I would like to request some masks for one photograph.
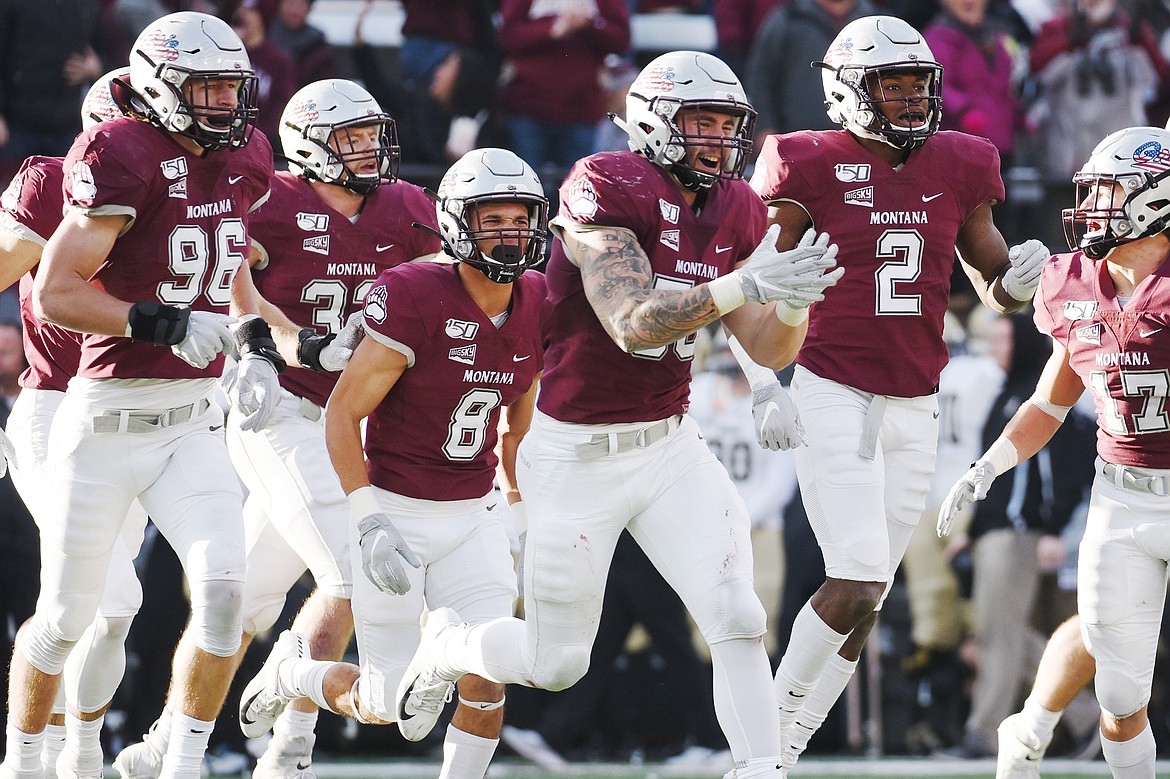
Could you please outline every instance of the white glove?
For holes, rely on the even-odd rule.
[[[778,383],[753,391],[753,404],[752,411],[757,442],[763,448],[775,451],[786,451],[808,443],[805,431],[800,421],[796,407],[788,392]]]
[[[16,448],[3,429],[0,429],[0,478],[3,478],[7,472],[10,463],[15,467],[17,466],[16,453]]]
[[[817,234],[813,229],[808,230],[794,249],[780,252],[775,247],[781,226],[773,224],[746,263],[735,271],[746,299],[759,303],[782,301],[793,307],[804,307],[824,299],[823,290],[835,284],[844,272],[843,267],[827,272],[836,267],[837,245],[829,243],[828,233]]]
[[[939,511],[936,528],[938,536],[942,538],[949,534],[955,518],[970,502],[986,499],[989,489],[997,474],[990,462],[981,459],[975,462],[965,475],[950,489]]]
[[[205,368],[220,353],[234,353],[236,346],[234,335],[228,326],[237,322],[234,317],[211,312],[199,311],[192,311],[189,316],[186,336],[180,343],[171,346],[172,351],[187,363],[197,368]]]
[[[241,430],[259,430],[267,425],[281,398],[281,390],[276,370],[270,361],[259,354],[251,353],[244,355],[239,364],[234,388],[230,394],[234,407],[246,416],[239,426]]]
[[[361,310],[350,315],[343,328],[332,341],[322,348],[318,356],[322,369],[328,372],[335,372],[343,370],[354,351],[365,335],[364,322],[364,314]]]
[[[1036,291],[1044,264],[1051,258],[1050,251],[1036,238],[1009,248],[1008,257],[1011,267],[1004,273],[1001,283],[1004,290],[1009,296],[1018,301],[1026,302],[1032,299]]]
[[[368,579],[381,591],[402,596],[412,588],[402,561],[417,569],[421,566],[421,562],[386,515],[381,512],[363,517],[357,525],[362,556],[362,567]]]

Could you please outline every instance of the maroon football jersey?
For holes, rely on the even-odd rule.
[[[1138,286],[1123,310],[1120,306],[1104,261],[1090,259],[1080,252],[1056,255],[1045,266],[1035,301],[1035,321],[1040,330],[1052,336],[1069,351],[1069,363],[1093,395],[1098,419],[1098,453],[1105,461],[1123,465],[1164,469],[1170,468],[1170,409],[1166,408],[1170,387],[1170,268],[1165,263]]]
[[[839,247],[838,262],[846,272],[811,310],[808,334],[796,361],[818,375],[867,392],[913,398],[933,392],[948,355],[942,336],[943,317],[948,304],[956,238],[964,222],[982,203],[1004,199],[997,149],[984,139],[955,132],[938,132],[897,170],[866,150],[848,131],[841,131],[800,131],[766,138],[751,184],[767,204],[792,200],[804,208],[816,230],[826,232]]]
[[[148,124],[126,118],[102,123],[79,135],[64,163],[66,205],[91,215],[128,214],[133,220],[116,242],[91,282],[119,299],[131,302],[148,300],[205,311],[227,313],[232,281],[249,248],[246,215],[266,196],[272,171],[272,150],[266,138],[257,130],[248,145],[239,151],[217,151],[201,157],[188,152],[164,132]],[[83,340],[79,375],[91,378],[145,378],[178,379],[217,377],[222,371],[222,357],[203,369],[191,366],[167,348],[122,337],[87,335]]]
[[[365,301],[365,325],[381,340],[389,340],[413,352],[413,361],[368,420],[365,447],[371,484],[413,498],[441,501],[479,498],[491,492],[498,458],[494,453],[500,409],[525,394],[542,368],[541,331],[547,288],[543,274],[527,271],[514,282],[509,318],[498,330],[467,293],[453,264],[427,262],[404,264],[380,274]]]
[[[744,180],[721,180],[708,191],[699,213],[687,206],[673,178],[662,168],[633,152],[604,152],[577,162],[560,188],[560,219],[582,224],[618,227],[633,231],[652,264],[655,289],[682,290],[729,273],[756,248],[766,228],[766,209]],[[541,411],[558,420],[576,423],[612,423],[650,421],[685,412],[687,408],[695,335],[666,346],[629,353],[619,348],[604,330],[585,295],[579,270],[566,256],[561,242],[555,242],[547,270],[552,305],[545,359],[547,365],[538,401]]]
[[[252,270],[255,283],[261,294],[300,326],[313,328],[320,333],[338,333],[351,313],[360,310],[365,294],[382,271],[421,256],[435,253],[441,248],[436,235],[411,226],[415,221],[437,229],[435,203],[417,186],[401,181],[381,186],[368,196],[356,223],[326,205],[305,179],[284,171],[273,178],[271,198],[248,220],[251,238],[267,256]],[[282,386],[297,395],[324,405],[339,375],[291,367],[280,376]]]
[[[42,322],[34,316],[32,308],[32,288],[36,270],[36,265],[19,281],[19,301],[24,350],[29,366],[20,376],[20,386],[32,389],[64,391],[69,380],[76,372],[80,354],[80,334]],[[0,199],[0,206],[6,216],[25,237],[43,246],[61,222],[63,210],[62,181],[62,158],[34,156],[24,161],[18,173]]]

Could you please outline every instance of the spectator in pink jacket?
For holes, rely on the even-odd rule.
[[[510,149],[535,168],[550,164],[567,169],[579,159],[592,153],[597,124],[605,116],[606,98],[599,79],[607,54],[624,54],[630,45],[630,16],[626,0],[503,0],[498,40],[505,57],[501,104],[511,137]]]
[[[1018,102],[1013,87],[1013,60],[1006,34],[993,25],[987,17],[988,0],[942,0],[940,12],[923,33],[936,59],[944,68],[945,98],[943,107],[942,127],[988,138],[998,148],[1004,168],[1009,167],[1015,147],[1015,133],[1019,116]]]

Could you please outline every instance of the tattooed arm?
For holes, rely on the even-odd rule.
[[[617,345],[627,352],[671,344],[721,317],[706,283],[684,290],[658,290],[652,288],[653,273],[649,259],[632,232],[625,228],[584,226],[572,222],[559,220],[555,226],[570,260],[580,268],[585,293],[601,324]]]

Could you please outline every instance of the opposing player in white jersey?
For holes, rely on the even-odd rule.
[[[1047,251],[1037,240],[1009,249],[993,222],[992,206],[1004,198],[997,151],[986,139],[938,130],[941,113],[942,71],[921,35],[901,19],[873,15],[850,22],[836,37],[820,65],[828,114],[843,130],[802,131],[766,138],[751,183],[769,207],[769,222],[783,226],[780,247],[790,247],[807,227],[829,232],[839,244],[845,276],[810,313],[807,337],[798,356],[791,391],[810,445],[795,450],[801,494],[826,563],[826,581],[795,618],[791,641],[774,677],[784,739],[784,767],[790,768],[847,684],[911,535],[921,517],[933,467],[938,425],[937,384],[948,355],[941,334],[956,252],[984,303],[999,311],[1021,307],[1030,299]]]
[[[81,133],[64,164],[66,215],[47,244],[33,290],[34,313],[40,319],[84,333],[78,370],[54,419],[49,444],[51,488],[45,502],[39,608],[22,633],[13,657],[5,773],[38,776],[40,743],[66,657],[95,615],[115,542],[136,496],[184,562],[191,589],[192,619],[177,650],[171,695],[178,703],[172,740],[163,768],[164,777],[197,777],[208,737],[229,683],[239,642],[243,568],[242,498],[220,431],[224,418],[212,398],[222,351],[241,341],[240,397],[249,412],[262,414],[275,395],[278,356],[264,321],[252,318],[233,338],[226,312],[234,295],[246,312],[255,293],[243,263],[247,248],[246,214],[265,198],[272,169],[271,148],[262,135],[253,136],[255,79],[241,41],[224,22],[203,14],[179,12],[154,21],[134,42],[130,64],[135,118],[118,118]]]
[[[470,151],[446,173],[438,190],[437,215],[445,262],[401,265],[382,274],[366,298],[364,320],[367,335],[337,384],[326,411],[330,456],[349,498],[352,537],[356,543],[353,604],[361,665],[313,661],[303,638],[292,632],[283,633],[260,674],[248,686],[241,701],[241,721],[266,731],[289,701],[300,696],[365,723],[386,724],[438,712],[395,711],[393,695],[419,640],[418,622],[425,608],[455,607],[476,624],[510,616],[516,595],[515,572],[492,486],[498,468],[506,489],[515,484],[516,446],[529,426],[543,360],[541,349],[547,290],[543,274],[528,270],[543,259],[548,205],[538,178],[528,165],[507,150],[485,149]],[[503,717],[504,685],[469,676],[459,683],[459,704],[446,736],[441,778],[482,779],[498,742]],[[497,424],[503,415],[506,425],[497,450]],[[363,452],[360,422],[369,419]]]
[[[804,336],[804,325],[788,326],[775,317],[774,300],[806,307],[841,275],[831,269],[836,249],[810,231],[792,251],[775,249],[777,230],[766,231],[764,207],[742,179],[755,115],[733,71],[706,53],[680,51],[661,55],[645,67],[629,90],[623,127],[632,150],[592,155],[578,162],[562,185],[560,212],[554,223],[559,236],[547,269],[552,307],[538,410],[518,456],[518,477],[530,518],[524,564],[527,620],[505,619],[469,627],[450,612],[432,612],[420,646],[398,689],[399,728],[408,738],[419,739],[432,727],[451,682],[467,672],[502,682],[559,690],[574,684],[587,670],[614,544],[624,528],[629,532],[682,599],[710,646],[714,670],[714,701],[740,777],[777,776],[780,746],[776,708],[768,687],[770,668],[762,640],[766,615],[753,590],[749,518],[733,484],[686,413],[696,330],[720,318],[752,358],[775,370],[788,364]]]
[[[39,522],[45,517],[41,505],[50,489],[46,468],[49,427],[80,358],[80,334],[39,321],[32,313],[32,284],[44,244],[61,222],[63,205],[61,158],[32,157],[26,161],[0,200],[0,254],[4,259],[0,287],[5,287],[20,275],[20,308],[25,353],[29,366],[20,378],[22,389],[12,410],[8,424],[19,466],[12,469],[15,485]],[[125,669],[124,642],[141,601],[141,589],[132,564],[142,536],[143,511],[135,500],[124,534],[112,549],[109,573],[94,622],[89,626],[65,665],[63,680],[47,731],[41,760],[47,774],[68,777],[100,777],[104,768],[99,737],[104,717]],[[83,129],[123,115],[110,93],[113,78],[128,80],[128,67],[105,74],[93,84],[82,103]]]
[[[323,407],[360,332],[357,319],[362,300],[379,272],[403,262],[433,255],[440,247],[433,234],[411,227],[416,222],[435,227],[435,206],[421,188],[397,179],[399,152],[394,122],[363,87],[346,80],[332,79],[311,83],[297,92],[283,111],[280,133],[291,170],[274,176],[270,198],[249,219],[253,279],[264,301],[259,309],[278,334],[299,334],[297,342],[282,344],[282,351],[294,350],[299,364],[281,373],[281,400],[269,417],[245,430],[239,414],[229,415],[227,433],[232,461],[249,491],[245,506],[247,569],[244,596],[242,657],[254,636],[269,629],[281,612],[287,591],[308,567],[317,585],[293,626],[308,639],[315,658],[340,659],[352,635],[348,516],[345,495],[330,464],[325,443]],[[253,775],[257,777],[310,777],[316,708],[310,701],[300,701],[283,715]],[[120,754],[115,765],[125,778],[155,777],[166,749],[171,713],[165,709],[156,728]],[[254,722],[240,721],[245,733],[254,736]]]
[[[951,490],[938,518],[939,535],[948,533],[956,513],[972,500],[983,499],[995,478],[1035,454],[1048,442],[1086,387],[1092,392],[1098,416],[1098,458],[1078,567],[1078,604],[1085,644],[1096,662],[1095,690],[1101,709],[1102,750],[1114,778],[1153,777],[1156,746],[1147,713],[1157,650],[1170,556],[1170,535],[1165,520],[1170,504],[1170,418],[1166,406],[1170,391],[1170,234],[1170,130],[1140,126],[1115,132],[1101,141],[1076,176],[1077,204],[1063,213],[1071,253],[1056,256],[1043,270],[1036,302],[1036,325],[1053,338],[1053,351],[1031,399],[1020,407],[1001,435]],[[1016,776],[1033,776],[1044,745],[1039,721],[1029,740],[1036,753],[1012,767]]]

